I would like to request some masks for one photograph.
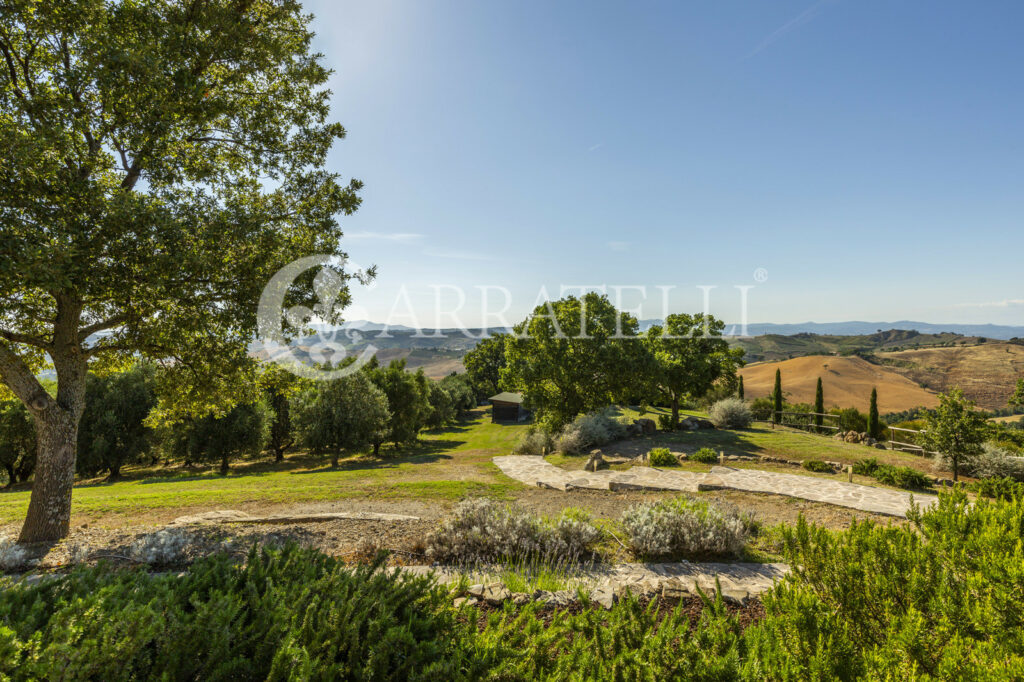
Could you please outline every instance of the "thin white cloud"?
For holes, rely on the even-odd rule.
[[[960,308],[1006,308],[1024,306],[1024,299],[1006,299],[999,301],[995,301],[975,303],[963,303],[955,304],[951,307]]]
[[[353,240],[378,240],[398,242],[412,242],[422,239],[424,235],[417,233],[387,233],[367,231],[347,234],[346,237]]]
[[[599,149],[604,146],[604,142],[600,142],[588,148],[588,151],[593,152]]]
[[[630,242],[624,241],[609,241],[607,244],[608,248],[613,251],[620,252],[628,251],[630,247]]]
[[[828,5],[835,0],[819,0],[818,2],[809,7],[792,19],[781,26],[770,34],[764,39],[750,52],[741,59],[745,60],[752,57],[789,33],[808,23],[816,17],[827,3]]]

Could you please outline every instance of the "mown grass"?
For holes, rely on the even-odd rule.
[[[284,463],[274,463],[265,458],[234,462],[228,476],[219,476],[214,467],[196,468],[153,466],[126,467],[124,480],[109,483],[99,479],[77,482],[73,494],[74,523],[100,518],[115,525],[120,522],[201,508],[322,502],[355,498],[453,501],[469,496],[510,497],[524,486],[502,474],[491,460],[496,455],[508,454],[527,426],[491,423],[488,408],[479,408],[458,425],[423,434],[416,445],[399,448],[385,447],[382,458],[359,452],[342,459],[337,469],[329,466],[328,457],[315,457],[302,452],[289,455]],[[910,454],[871,449],[789,429],[774,429],[761,424],[739,431],[707,430],[657,434],[639,443],[644,447],[666,446],[677,451],[692,452],[703,446],[728,454],[769,455],[795,460],[821,459],[853,464],[871,456],[886,464],[909,466],[930,473],[930,461]],[[24,518],[30,493],[23,489],[0,492],[0,523],[15,523]],[[585,458],[552,455],[547,459],[559,467],[581,468]],[[622,416],[635,419],[641,412],[632,408],[620,408]],[[684,469],[707,471],[707,465],[683,462]],[[779,467],[786,472],[823,476],[792,467]],[[878,485],[872,478],[855,477],[856,482]],[[774,469],[771,464],[729,464]],[[663,410],[652,410],[643,414],[654,419]]]
[[[78,482],[73,491],[73,512],[77,520],[99,516],[128,518],[141,513],[227,505],[314,502],[356,498],[393,498],[450,501],[469,496],[505,497],[522,485],[503,475],[491,461],[492,456],[508,453],[524,426],[491,424],[488,411],[479,408],[471,417],[452,427],[423,434],[418,444],[404,448],[384,450],[382,458],[360,452],[342,460],[337,468],[331,468],[327,458],[298,453],[277,464],[267,461],[236,462],[227,476],[221,476],[212,469],[186,469],[180,466],[125,468],[125,480],[110,483],[97,480]],[[0,524],[21,521],[28,507],[28,490],[0,492]]]

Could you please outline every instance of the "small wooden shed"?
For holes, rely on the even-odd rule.
[[[488,399],[492,407],[492,422],[517,422],[525,419],[526,413],[522,406],[523,400],[522,394],[510,392],[502,392]]]

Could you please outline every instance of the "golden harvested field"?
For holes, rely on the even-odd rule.
[[[978,406],[987,409],[1006,407],[1008,398],[1013,392],[1017,379],[1024,376],[1024,345],[991,342],[974,346],[920,349],[877,354],[894,371],[924,386],[942,393],[955,386],[960,386],[966,396],[977,402]]]
[[[878,366],[856,356],[832,356],[814,355],[775,362],[751,364],[739,371],[744,379],[745,396],[749,399],[768,396],[773,390],[776,369],[781,370],[783,391],[788,401],[814,404],[817,378],[822,377],[826,409],[833,406],[856,407],[865,412],[868,408],[872,387],[878,388],[879,410],[882,414],[907,410],[919,406],[932,407],[938,404],[937,395],[890,368]]]
[[[374,354],[381,364],[387,364],[393,360],[402,358],[406,359],[408,369],[414,371],[421,368],[428,377],[435,380],[440,379],[454,372],[461,373],[465,370],[460,358],[460,354],[449,352],[424,349],[389,348],[379,350]]]

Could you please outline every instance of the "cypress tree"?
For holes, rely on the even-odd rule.
[[[868,435],[874,438],[878,438],[880,431],[880,421],[877,403],[877,388],[873,388],[870,399],[868,423]]]
[[[738,391],[738,396],[740,400],[744,399],[744,383],[743,376],[741,375],[739,376]]]
[[[781,416],[779,413],[782,411],[783,404],[783,400],[781,378],[781,369],[776,369],[775,383],[772,396],[773,400],[773,420],[776,424],[780,422]]]
[[[817,381],[815,402],[814,407],[814,412],[817,413],[814,420],[816,427],[821,427],[823,424],[823,417],[821,416],[824,412],[824,408],[823,385],[821,377],[818,377]]]

